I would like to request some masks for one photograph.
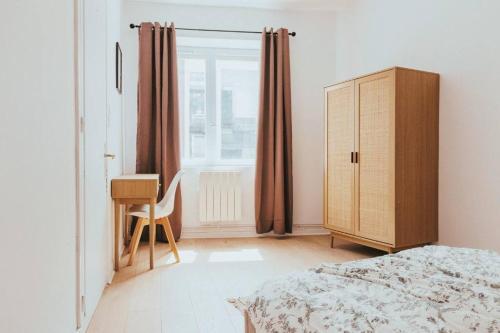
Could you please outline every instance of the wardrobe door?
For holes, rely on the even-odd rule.
[[[330,87],[325,89],[325,105],[326,109],[325,116],[326,135],[325,150],[325,227],[339,231],[352,234],[354,231],[354,165],[351,161],[351,156],[354,151],[354,81],[351,81]]]
[[[390,70],[362,78],[355,81],[356,138],[356,149],[358,156],[356,167],[356,199],[355,234],[362,237],[394,245],[395,197],[395,107],[395,70]]]

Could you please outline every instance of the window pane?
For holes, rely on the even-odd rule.
[[[192,37],[178,37],[179,94],[181,125],[181,145],[183,161],[189,164],[206,165],[249,163],[255,159],[259,80],[259,40],[219,39]]]
[[[184,136],[186,142],[184,148],[186,158],[192,158],[197,159],[206,157],[206,142],[207,136],[206,125],[207,121],[206,104],[206,68],[204,59],[184,59],[184,84],[181,88],[183,95],[183,110],[180,111],[184,113],[184,128],[187,133]]]
[[[218,112],[220,115],[220,158],[223,160],[227,159],[231,160],[238,159],[254,159],[256,152],[256,132],[258,100],[258,85],[259,81],[258,62],[254,61],[226,60],[217,60],[216,64],[217,72],[217,80]]]

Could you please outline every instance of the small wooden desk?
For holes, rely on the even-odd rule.
[[[150,268],[154,269],[154,255],[155,233],[156,229],[155,224],[155,209],[159,186],[159,174],[137,174],[135,175],[125,175],[117,177],[111,180],[111,195],[114,201],[114,221],[115,225],[114,240],[114,267],[115,271],[119,271],[119,243],[121,220],[120,205],[143,204],[149,204],[150,206],[149,244],[150,248]]]

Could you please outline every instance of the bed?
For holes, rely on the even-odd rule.
[[[444,332],[500,332],[500,256],[492,251],[440,246],[427,246],[380,257],[341,264],[323,264],[303,272],[295,273],[268,281],[250,296],[233,298],[228,300],[245,315],[245,329],[247,333],[275,332]]]

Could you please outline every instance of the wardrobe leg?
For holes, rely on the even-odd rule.
[[[334,242],[334,238],[332,234],[331,237],[330,247],[333,248]]]

